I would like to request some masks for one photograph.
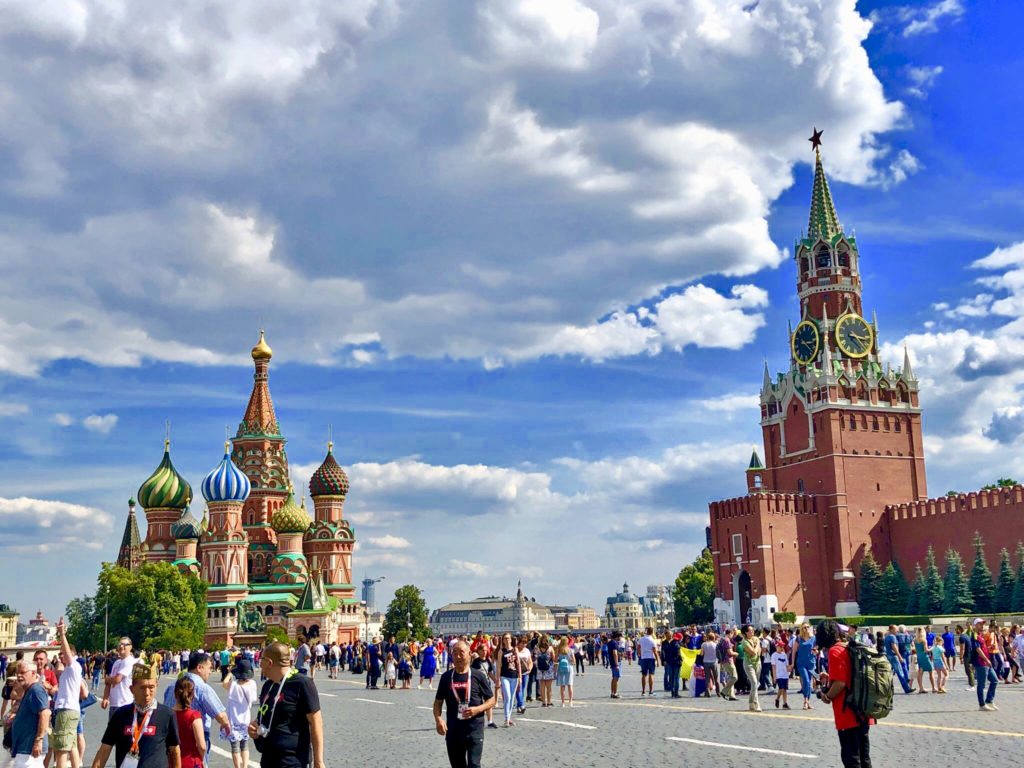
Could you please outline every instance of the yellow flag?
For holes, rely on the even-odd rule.
[[[685,680],[689,679],[693,666],[699,651],[682,648],[680,650],[682,660],[681,671],[681,678]]]

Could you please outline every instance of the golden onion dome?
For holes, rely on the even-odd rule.
[[[251,349],[251,355],[254,361],[259,360],[270,360],[272,357],[272,350],[265,340],[264,332],[261,328],[259,340],[255,346]]]
[[[285,504],[278,510],[274,514],[271,521],[271,527],[278,533],[304,533],[312,524],[312,520],[307,511],[296,503],[293,492],[290,492]]]

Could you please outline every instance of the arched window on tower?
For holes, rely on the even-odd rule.
[[[838,267],[847,268],[850,266],[850,255],[848,249],[844,246],[840,246],[837,256]]]
[[[806,256],[800,259],[800,273],[802,279],[806,279],[809,275],[809,260]]]
[[[805,487],[803,478],[798,478],[797,483],[797,492],[801,494],[805,492]]]
[[[815,252],[815,260],[816,268],[821,269],[825,269],[830,268],[832,264],[831,255],[827,247],[823,246]]]

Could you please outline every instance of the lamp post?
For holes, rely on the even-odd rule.
[[[412,631],[413,625],[411,619],[411,612],[407,612],[407,629],[408,631],[407,642],[412,639]]]
[[[364,644],[368,644],[368,628],[369,610],[367,602],[365,600],[361,601],[363,609],[364,623]]]

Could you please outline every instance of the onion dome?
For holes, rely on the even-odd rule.
[[[349,481],[345,472],[335,459],[333,455],[333,442],[328,442],[328,454],[321,465],[311,476],[309,484],[310,495],[315,498],[319,496],[345,496],[349,489]]]
[[[290,492],[285,504],[273,514],[271,525],[277,533],[303,533],[310,527],[312,521],[307,511],[296,503],[293,492]]]
[[[150,476],[140,487],[137,494],[139,502],[144,509],[185,509],[193,499],[191,487],[185,479],[175,468],[171,460],[169,452],[170,441],[165,439],[165,451],[162,461]]]
[[[250,481],[242,471],[235,466],[230,457],[230,443],[226,442],[224,455],[222,461],[204,479],[201,486],[202,495],[208,502],[245,501],[250,492],[251,486]]]
[[[185,511],[179,520],[171,526],[171,534],[176,539],[196,539],[200,538],[201,532],[201,524],[194,517],[187,507]]]
[[[251,355],[253,360],[270,360],[272,357],[272,350],[265,340],[264,336],[264,332],[261,328],[259,341],[257,343],[251,350]]]

